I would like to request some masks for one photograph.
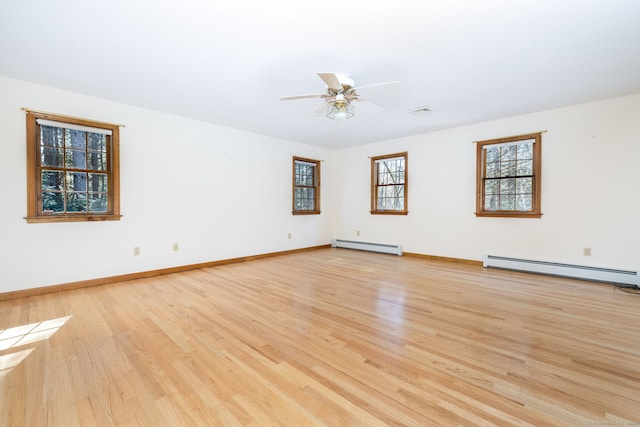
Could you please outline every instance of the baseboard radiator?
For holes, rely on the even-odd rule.
[[[580,279],[600,282],[615,283],[634,286],[640,288],[640,272],[636,271],[611,269],[549,262],[520,259],[489,255],[483,256],[483,266],[549,275]]]
[[[331,246],[335,248],[344,248],[376,252],[397,255],[402,257],[403,251],[401,245],[396,245],[373,243],[362,242],[345,240],[337,239],[332,239],[332,243]]]

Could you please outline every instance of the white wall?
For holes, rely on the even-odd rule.
[[[408,252],[476,260],[487,254],[605,267],[640,270],[640,94],[489,122],[342,150],[334,155],[334,237],[372,242],[402,244]],[[546,129],[542,141],[542,219],[475,218],[475,146],[472,141],[536,132]],[[409,152],[409,216],[370,215],[370,157],[402,151]],[[583,256],[583,247],[592,247],[592,257]],[[419,119],[429,120],[428,115]]]
[[[334,237],[373,242],[402,244],[407,252],[477,260],[488,254],[635,270],[640,268],[640,94],[335,151],[257,135],[171,115],[0,77],[0,145],[2,152],[0,214],[0,293],[9,291],[326,244]],[[25,114],[20,107],[127,125],[121,131],[121,190],[122,220],[111,222],[28,224],[23,218],[26,213],[26,167]],[[533,132],[547,130],[543,135],[542,219],[475,218],[475,146],[472,141]],[[409,152],[409,216],[370,215],[370,157],[403,151]],[[295,155],[322,160],[322,215],[291,216],[291,157]],[[582,256],[583,247],[592,247],[592,257]],[[141,247],[141,256],[133,257],[133,246]],[[171,251],[173,242],[180,243],[180,252]]]
[[[0,176],[3,191],[0,200],[0,293],[18,290],[156,269],[327,244],[331,239],[332,182],[332,153],[321,148],[275,139],[135,107],[0,77],[0,146],[2,150]],[[26,214],[26,167],[25,114],[20,107],[126,125],[121,130],[121,212],[124,216],[120,221],[106,222],[27,224],[23,218]],[[322,215],[291,215],[291,174],[293,155],[322,160]],[[141,247],[141,256],[133,256],[133,246]],[[180,244],[179,252],[171,251],[174,241]]]

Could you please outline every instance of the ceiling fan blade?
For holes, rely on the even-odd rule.
[[[356,87],[353,90],[357,92],[363,89],[367,91],[371,89],[380,90],[380,89],[389,90],[399,90],[400,88],[399,82],[395,81],[391,81],[393,82],[388,82],[375,84],[367,85]]]
[[[337,73],[324,73],[320,72],[316,74],[324,81],[328,88],[332,89],[336,91],[342,91],[343,87],[338,78],[336,74]]]
[[[280,100],[295,100],[300,99],[319,98],[323,98],[327,96],[328,95],[322,94],[309,94],[305,95],[301,95],[287,96],[280,97]]]
[[[383,109],[384,107],[384,105],[380,103],[371,101],[371,100],[358,97],[359,98],[354,98],[353,101],[362,102],[363,102],[371,106],[373,106],[377,108],[378,109]]]

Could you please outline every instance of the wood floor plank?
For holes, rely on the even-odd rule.
[[[400,257],[328,248],[129,281],[0,302],[0,426],[265,426],[506,425],[523,426],[564,425],[632,425],[640,422],[640,295],[625,293],[610,285],[483,268],[477,266],[412,257]]]

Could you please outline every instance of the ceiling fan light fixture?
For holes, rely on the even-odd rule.
[[[349,119],[354,115],[353,111],[353,107],[348,102],[344,101],[335,101],[331,106],[327,112],[327,117],[332,120],[336,120]]]

